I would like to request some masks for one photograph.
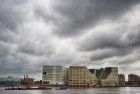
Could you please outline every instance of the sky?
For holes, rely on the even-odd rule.
[[[65,67],[72,65],[84,65],[90,68],[113,67],[119,67],[119,73],[129,74],[132,73],[140,75],[140,0],[0,0],[0,76],[14,75],[17,76],[23,76],[23,74],[28,74],[37,79],[41,79],[41,73],[43,65],[61,65]]]

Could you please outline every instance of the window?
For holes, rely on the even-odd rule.
[[[43,72],[43,75],[46,75],[46,72]]]

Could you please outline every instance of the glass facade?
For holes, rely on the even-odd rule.
[[[47,84],[45,83],[54,85],[57,84],[63,84],[63,71],[62,66],[57,66],[53,65],[55,66],[43,66],[43,71],[42,76],[43,74],[42,78],[43,84]]]
[[[16,86],[20,84],[21,82],[21,78],[7,77],[0,77],[0,86]]]
[[[90,72],[86,67],[87,66],[70,66],[70,67],[66,69],[66,85],[71,86],[93,86],[97,84],[97,79],[95,75],[91,73]]]

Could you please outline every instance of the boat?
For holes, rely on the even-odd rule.
[[[57,87],[56,90],[64,90],[69,89],[65,86],[59,86],[61,87]]]

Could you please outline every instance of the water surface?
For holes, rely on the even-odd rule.
[[[140,87],[124,87],[122,88],[96,88],[80,89],[75,89],[59,90],[0,90],[0,94],[140,94]]]

